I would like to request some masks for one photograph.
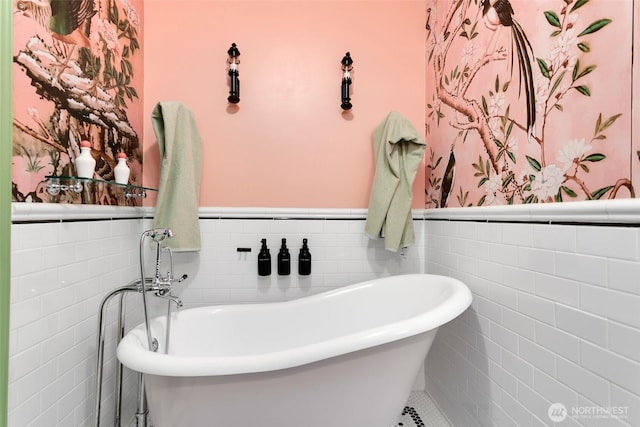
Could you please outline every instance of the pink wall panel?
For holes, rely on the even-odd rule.
[[[402,112],[420,132],[424,123],[424,1],[154,1],[145,4],[145,185],[154,186],[158,180],[159,153],[149,115],[158,101],[181,101],[194,112],[204,144],[203,171],[200,206],[363,208],[367,206],[374,170],[372,131],[392,109]],[[232,42],[236,42],[240,51],[241,102],[235,108],[227,103],[228,92],[226,54]],[[340,107],[341,59],[348,50],[354,61],[352,92],[353,110],[344,114]],[[424,174],[422,166],[414,184],[414,207],[424,207]]]
[[[13,22],[14,26],[14,117],[13,122],[12,201],[114,204],[138,204],[138,199],[124,200],[121,193],[110,186],[86,186],[82,193],[63,191],[54,197],[46,192],[45,175],[76,175],[75,158],[79,153],[79,141],[88,139],[92,145],[92,155],[97,159],[96,178],[113,182],[117,152],[125,152],[129,157],[132,184],[142,184],[142,166],[143,76],[142,29],[144,12],[142,0],[95,0],[91,8],[84,10],[76,16],[65,13],[63,6],[80,4],[75,0],[67,2],[14,2]]]
[[[637,136],[640,131],[640,112],[638,108],[638,102],[640,99],[640,88],[637,83],[633,86],[632,101],[633,105],[632,126],[632,135],[635,136],[632,140],[632,148],[631,152],[632,164],[632,180],[634,187],[640,189],[640,141]],[[637,29],[640,28],[640,14],[637,8],[637,3],[634,7],[633,16],[634,28],[636,29],[633,33],[633,58],[639,58],[640,52],[640,37]],[[632,72],[632,77],[634,82],[640,82],[640,67],[636,60]]]
[[[500,25],[491,10],[483,11],[480,1],[427,1],[427,105],[426,116],[427,138],[433,140],[432,151],[427,150],[427,207],[446,207],[516,203],[528,203],[635,197],[638,177],[632,177],[632,170],[638,171],[637,143],[632,143],[631,133],[632,113],[632,62],[633,4],[632,0],[580,1],[547,0],[539,1],[512,0],[514,26]],[[530,42],[529,60],[532,80],[532,99],[535,103],[536,121],[531,138],[527,136],[526,90],[513,41],[516,26]]]

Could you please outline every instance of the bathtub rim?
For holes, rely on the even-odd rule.
[[[451,295],[439,305],[418,315],[396,322],[310,344],[283,350],[251,355],[211,356],[177,356],[151,352],[146,349],[146,332],[142,324],[135,327],[122,339],[117,349],[117,357],[124,365],[133,370],[147,374],[179,377],[247,374],[285,369],[307,364],[376,346],[387,344],[434,330],[457,317],[471,305],[472,295],[468,287],[458,279],[448,276],[433,274],[406,274],[374,279],[362,282],[295,300],[269,303],[220,305],[192,308],[183,311],[207,311],[217,307],[234,307],[269,306],[283,304],[291,304],[301,300],[321,299],[361,287],[371,286],[372,282],[392,281],[408,277],[418,277],[427,280],[444,280],[452,289]],[[156,322],[166,316],[159,316],[151,321]]]

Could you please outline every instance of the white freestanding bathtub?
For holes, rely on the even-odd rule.
[[[136,327],[124,337],[118,348],[118,358],[128,368],[144,373],[149,408],[154,427],[390,427],[396,423],[406,402],[414,381],[439,327],[458,316],[470,305],[472,297],[468,288],[457,279],[437,275],[418,274],[395,276],[366,282],[287,302],[218,306],[189,309],[172,313],[169,355],[148,351],[144,324]],[[158,339],[160,351],[164,349],[165,316],[151,321],[152,334]]]

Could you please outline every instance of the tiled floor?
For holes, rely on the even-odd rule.
[[[430,396],[424,392],[420,391],[413,391],[411,394],[402,414],[398,422],[395,427],[452,427],[451,425],[443,415],[432,400]],[[135,420],[132,420],[128,427],[135,427]]]
[[[446,420],[428,394],[418,391],[412,392],[401,417],[396,427],[451,427],[450,423]]]

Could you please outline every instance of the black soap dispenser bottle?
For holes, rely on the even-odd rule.
[[[258,255],[258,274],[261,276],[269,276],[271,273],[271,257],[270,252],[268,248],[266,238],[261,240],[262,245],[260,251]]]
[[[288,249],[286,245],[286,240],[287,239],[283,238],[279,253],[278,254],[278,263],[277,267],[278,271],[278,275],[290,275],[290,254]]]
[[[311,254],[308,248],[307,242],[308,241],[305,237],[303,240],[303,245],[299,252],[298,265],[298,271],[299,275],[310,275],[311,271]]]

